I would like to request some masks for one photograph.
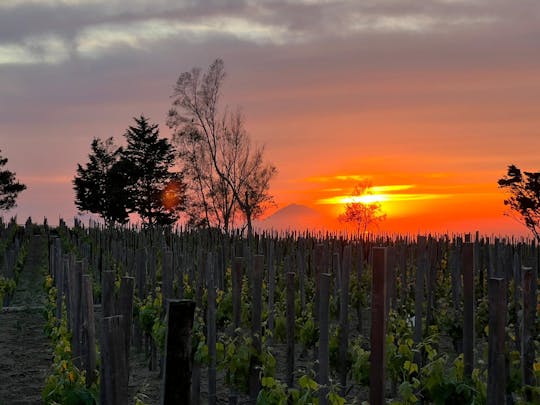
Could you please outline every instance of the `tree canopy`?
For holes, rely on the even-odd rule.
[[[517,218],[521,222],[531,231],[536,239],[540,242],[540,172],[522,172],[516,165],[509,165],[506,175],[498,180],[499,187],[504,189],[509,193],[509,197],[504,200],[504,204],[509,207],[511,211]]]
[[[2,157],[0,149],[0,210],[8,210],[16,206],[16,200],[19,194],[26,189],[26,186],[18,181],[16,178],[16,173],[10,171],[6,169],[2,171],[2,169],[7,163],[9,159]]]
[[[172,224],[178,220],[179,214],[185,205],[184,185],[180,174],[172,171],[175,158],[174,149],[166,138],[160,138],[158,125],[150,123],[145,116],[134,118],[135,124],[128,127],[124,135],[128,146],[124,148],[116,148],[111,137],[106,140],[94,139],[91,146],[92,151],[87,164],[84,168],[79,164],[73,183],[76,194],[75,203],[80,210],[95,213],[101,216],[108,225],[118,223],[122,224],[128,221],[130,212],[138,214],[142,221],[149,226]]]
[[[100,215],[108,226],[117,223],[123,224],[128,221],[128,205],[124,189],[124,183],[122,165],[119,159],[122,149],[115,147],[112,136],[104,141],[98,138],[93,138],[89,160],[85,167],[77,164],[77,173],[73,181],[75,193],[75,204],[79,210],[86,211]]]
[[[125,191],[128,198],[130,211],[138,214],[144,222],[151,226],[156,225],[170,225],[178,220],[180,211],[184,208],[185,201],[184,194],[184,186],[180,173],[170,172],[175,163],[175,155],[173,147],[166,138],[160,138],[158,125],[150,123],[146,117],[134,118],[135,124],[127,129],[125,136],[128,145],[121,153],[120,161],[124,163],[123,172],[126,178]]]

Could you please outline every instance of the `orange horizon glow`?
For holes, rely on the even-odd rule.
[[[378,202],[388,217],[380,224],[381,232],[474,231],[520,235],[529,233],[523,225],[505,216],[504,193],[496,184],[511,163],[526,171],[540,171],[540,116],[538,112],[540,88],[538,41],[540,26],[537,14],[518,2],[460,0],[437,0],[424,7],[408,2],[313,0],[278,2],[203,2],[159,2],[159,10],[148,13],[150,1],[116,2],[112,10],[104,1],[60,0],[37,1],[33,0],[0,1],[3,20],[27,22],[6,26],[0,42],[1,89],[0,96],[0,146],[10,169],[28,187],[17,200],[17,207],[0,215],[39,218],[47,217],[49,222],[78,215],[72,181],[78,165],[87,162],[91,139],[114,137],[120,145],[133,116],[143,114],[160,125],[160,137],[174,137],[167,124],[173,89],[181,73],[200,68],[201,81],[210,63],[218,57],[224,59],[226,75],[219,92],[216,125],[225,111],[242,111],[244,128],[255,146],[264,146],[264,161],[272,163],[278,171],[268,190],[277,204],[264,217],[293,203],[303,207],[288,212],[305,213],[282,221],[284,226],[340,228],[337,218],[346,205],[356,184],[369,180],[372,195],[359,198],[358,202]],[[165,195],[167,206],[175,206],[175,192]],[[86,18],[89,3],[96,3],[90,20]]]
[[[338,216],[343,213],[348,203],[358,202],[366,204],[375,202],[380,203],[382,211],[387,216],[378,226],[377,231],[388,233],[434,232],[439,233],[472,232],[479,231],[481,234],[530,236],[528,231],[522,224],[506,215],[506,208],[503,203],[505,195],[496,185],[497,174],[490,174],[495,180],[491,182],[486,181],[486,173],[462,174],[458,172],[389,173],[372,170],[368,174],[348,173],[305,177],[294,182],[296,193],[289,193],[285,190],[278,190],[277,197],[281,203],[280,208],[292,203],[304,205],[322,214],[317,229],[340,230],[348,230],[347,225],[338,221]],[[359,197],[351,195],[355,185],[367,179],[373,184],[365,195]],[[313,228],[314,224],[303,221],[297,228],[308,225]]]

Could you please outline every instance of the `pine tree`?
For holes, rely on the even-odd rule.
[[[184,208],[184,186],[180,173],[170,172],[175,162],[175,156],[174,149],[167,139],[159,137],[159,129],[157,124],[151,124],[147,118],[142,115],[138,118],[134,118],[136,124],[128,128],[125,134],[127,146],[122,152],[120,160],[123,164],[124,175],[126,180],[125,188],[129,201],[130,210],[138,214],[145,224],[150,226],[159,225],[171,225],[179,219],[179,212]]]
[[[19,193],[26,189],[25,185],[17,181],[15,173],[8,170],[1,170],[7,163],[9,159],[3,158],[0,154],[0,210],[8,210],[16,206],[16,199]]]
[[[76,196],[75,203],[78,209],[100,215],[107,225],[122,224],[128,221],[128,200],[124,191],[123,164],[118,160],[123,149],[115,147],[112,138],[103,141],[95,137],[91,145],[91,152],[89,156],[89,161],[84,168],[78,163],[77,174],[73,181]]]

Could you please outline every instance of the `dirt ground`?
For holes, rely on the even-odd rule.
[[[0,405],[35,404],[41,404],[41,393],[52,359],[52,352],[50,344],[43,331],[45,320],[42,307],[45,301],[44,291],[42,287],[44,277],[40,266],[43,252],[46,247],[46,238],[39,236],[33,236],[29,245],[27,260],[21,272],[18,285],[10,304],[0,312]]]
[[[42,285],[45,275],[41,266],[43,256],[47,251],[47,238],[37,235],[32,237],[28,250],[28,255],[20,276],[18,286],[8,306],[0,310],[0,405],[27,405],[42,404],[41,394],[52,363],[52,350],[51,343],[44,333],[45,319],[44,315],[45,293]],[[157,371],[149,371],[144,354],[138,354],[134,352],[132,356],[131,365],[132,374],[130,378],[129,389],[132,405],[137,397],[146,405],[157,405],[159,401],[160,378]]]

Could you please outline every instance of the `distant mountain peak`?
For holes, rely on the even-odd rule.
[[[271,218],[294,214],[297,215],[321,215],[319,212],[305,205],[294,203],[285,206],[279,209],[267,218],[265,219],[267,220]]]
[[[319,211],[305,205],[294,203],[292,203],[281,208],[265,219],[257,222],[256,226],[261,229],[270,230],[295,230],[318,229],[324,228],[327,226],[329,219]]]

